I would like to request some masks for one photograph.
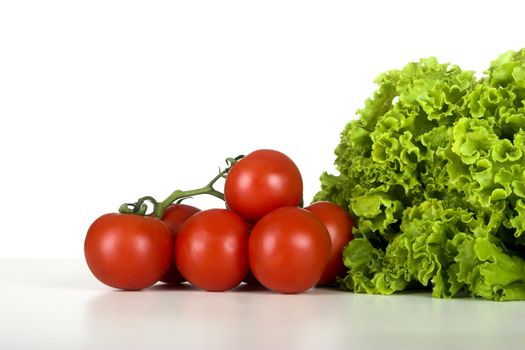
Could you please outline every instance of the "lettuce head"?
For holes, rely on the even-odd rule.
[[[321,177],[321,189],[314,200],[330,200],[347,208],[356,221],[355,237],[344,250],[344,261],[349,273],[339,281],[342,288],[358,292],[388,294],[411,288],[430,288],[434,297],[451,297],[461,295],[477,296],[493,300],[525,300],[525,49],[505,53],[493,62],[481,78],[476,78],[473,71],[462,71],[458,66],[439,63],[434,57],[407,64],[403,69],[385,72],[376,78],[377,90],[358,113],[358,118],[348,123],[341,134],[340,143],[335,150],[337,174],[324,173]]]

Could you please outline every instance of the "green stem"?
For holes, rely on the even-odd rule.
[[[213,187],[216,182],[221,178],[224,178],[235,163],[243,157],[243,154],[234,158],[227,158],[226,160],[228,167],[220,172],[205,186],[197,189],[184,191],[180,190],[176,190],[164,200],[161,202],[157,202],[154,197],[149,196],[141,197],[136,203],[126,203],[121,205],[119,209],[120,213],[134,214],[141,215],[146,215],[148,207],[145,202],[149,202],[153,205],[153,210],[151,214],[161,219],[167,207],[176,202],[180,202],[183,199],[203,194],[211,195],[224,201],[224,194]]]
[[[203,194],[208,194],[216,197],[224,201],[224,194],[214,189],[210,186],[206,186],[201,188],[193,190],[185,191],[178,190],[174,191],[171,195],[157,205],[154,210],[154,215],[160,218],[162,218],[164,212],[166,208],[175,202],[181,199]]]

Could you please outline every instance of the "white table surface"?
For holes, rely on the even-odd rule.
[[[514,349],[525,349],[525,302],[512,302],[500,303],[468,298],[448,300],[434,299],[427,293],[410,293],[388,296],[364,295],[325,289],[314,289],[300,295],[283,295],[244,285],[233,291],[218,293],[200,291],[187,285],[175,288],[158,285],[141,292],[126,292],[114,290],[99,283],[90,273],[82,260],[0,260],[0,349],[251,349]]]

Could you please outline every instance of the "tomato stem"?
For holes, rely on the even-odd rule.
[[[239,160],[245,156],[241,155],[234,158],[227,158],[226,162],[228,166],[222,171],[219,168],[219,172],[206,186],[196,189],[184,191],[180,190],[176,190],[172,193],[163,201],[159,202],[151,196],[145,196],[140,198],[134,203],[125,203],[120,206],[119,211],[120,213],[124,213],[142,215],[153,215],[161,219],[167,207],[176,202],[178,203],[184,199],[198,195],[205,194],[211,195],[224,201],[224,194],[213,187],[218,180],[225,177],[233,165]],[[147,202],[151,203],[152,209],[151,214],[147,214],[148,208]]]

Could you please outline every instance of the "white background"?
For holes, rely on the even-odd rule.
[[[322,171],[333,169],[333,152],[342,129],[373,90],[373,79],[384,70],[403,67],[407,62],[432,55],[465,68],[483,71],[502,51],[525,47],[523,16],[525,8],[522,1],[257,1],[48,1],[0,0],[0,257],[83,257],[83,238],[90,223],[101,214],[116,210],[120,204],[150,193],[161,200],[176,188],[189,189],[204,185],[223,164],[223,159],[260,148],[275,148],[288,154],[303,172],[306,202],[310,200],[319,187],[318,177]],[[191,203],[205,208],[221,204],[212,199],[195,199]]]

